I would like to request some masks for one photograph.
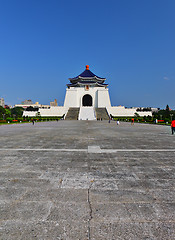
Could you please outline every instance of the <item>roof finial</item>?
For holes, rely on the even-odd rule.
[[[89,70],[89,65],[86,65],[86,70]]]

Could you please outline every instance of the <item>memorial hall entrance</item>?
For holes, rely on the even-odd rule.
[[[87,94],[83,96],[82,101],[82,106],[92,106],[92,96],[88,94]]]

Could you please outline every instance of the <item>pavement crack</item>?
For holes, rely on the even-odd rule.
[[[92,205],[90,199],[90,190],[94,181],[95,180],[92,180],[88,189],[87,201],[89,206],[89,211],[90,209],[89,213],[88,226],[88,240],[92,239],[91,238],[91,221],[93,217],[92,216]]]
[[[53,202],[51,200],[50,202],[49,200],[48,204],[47,208],[48,206],[48,211],[47,212],[43,218],[42,221],[47,221],[48,218],[51,212],[51,210],[53,206]]]

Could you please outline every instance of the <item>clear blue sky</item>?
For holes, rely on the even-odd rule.
[[[59,104],[63,104],[66,86],[69,77],[74,77],[84,71],[86,63],[90,65],[90,70],[99,76],[107,78],[112,105],[139,106],[148,106],[164,108],[168,103],[171,108],[175,109],[175,0],[90,0],[88,1],[80,0],[0,0],[0,97],[4,97],[7,104],[16,104],[26,99],[30,99],[46,104],[56,98]]]

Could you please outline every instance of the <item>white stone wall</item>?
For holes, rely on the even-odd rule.
[[[66,94],[64,103],[64,107],[77,107],[79,106],[78,101],[78,92],[76,88],[67,89],[69,88],[66,89]]]
[[[40,115],[43,116],[62,116],[67,113],[68,109],[68,108],[63,107],[59,106],[54,106],[49,109],[39,109]]]
[[[104,87],[89,87],[89,90],[85,90],[85,87],[71,87],[71,88],[66,90],[66,94],[64,103],[64,107],[81,107],[82,105],[82,99],[84,95],[88,94],[92,96],[93,102],[93,107],[111,107],[111,106],[108,89]]]
[[[114,116],[118,116],[133,117],[135,113],[138,113],[140,117],[141,116],[152,116],[152,112],[136,112],[136,109],[126,108],[123,106],[119,106],[117,107],[107,107],[107,109],[108,113]],[[68,108],[69,107],[54,106],[56,107],[52,107],[49,109],[39,109],[39,111],[41,116],[59,116],[59,117],[67,114]],[[32,111],[24,111],[23,114],[23,116],[35,117],[36,116],[38,112]],[[104,107],[106,106],[102,105],[103,101],[98,107]]]
[[[26,116],[31,117],[35,117],[38,112],[36,111],[23,111],[23,116],[28,117]]]
[[[68,108],[60,106],[52,106],[54,107],[50,107],[50,109],[44,109],[40,108],[38,112],[36,111],[37,112],[33,111],[25,111],[23,112],[23,116],[35,117],[38,113],[39,112],[41,116],[45,117],[46,116],[58,116],[60,117],[67,113],[68,109]]]
[[[148,111],[144,111],[146,112],[135,112],[140,115],[139,116],[143,117],[144,116],[152,116],[152,112]]]
[[[109,114],[111,114],[113,116],[125,116],[130,117],[134,116],[135,113],[138,113],[140,117],[141,116],[152,116],[152,112],[151,111],[145,112],[137,112],[136,109],[130,108],[126,108],[123,106],[117,106],[115,107],[107,108]]]
[[[110,108],[111,108],[111,104],[108,90],[106,87],[106,89],[104,88],[100,89],[98,91],[98,102],[97,107],[100,108],[106,107],[107,109]]]

